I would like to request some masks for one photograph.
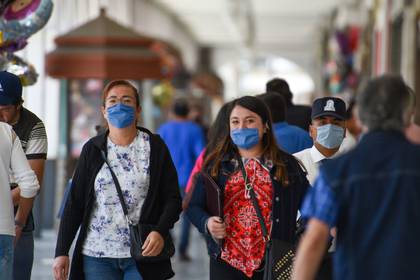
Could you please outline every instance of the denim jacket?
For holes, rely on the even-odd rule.
[[[351,151],[336,159],[327,162],[321,167],[320,171],[330,187],[334,192],[337,203],[337,247],[335,255],[334,279],[419,279],[420,227],[420,146],[411,144],[400,131],[390,131],[378,130],[370,132],[363,136],[358,145]]]
[[[287,186],[283,186],[278,178],[275,177],[275,167],[269,166],[270,170],[270,175],[274,192],[273,193],[272,203],[273,207],[272,212],[272,220],[273,224],[271,233],[271,237],[280,239],[287,242],[295,242],[296,222],[297,212],[306,192],[310,185],[306,178],[306,174],[302,169],[298,161],[291,155],[284,153],[283,160],[287,168],[289,183]],[[219,256],[221,248],[213,239],[207,230],[206,225],[207,221],[210,216],[206,209],[206,194],[201,175],[198,175],[194,189],[186,212],[191,221],[205,237],[209,255],[214,258]],[[227,181],[230,175],[234,173],[239,168],[237,162],[232,155],[228,155],[222,160],[220,174],[215,178],[215,181],[223,193]]]

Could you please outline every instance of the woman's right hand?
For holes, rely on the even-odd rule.
[[[54,259],[53,269],[54,279],[57,280],[67,280],[68,276],[69,268],[69,262],[70,264],[69,257],[67,256],[59,256]]]
[[[226,235],[226,226],[221,217],[213,216],[209,218],[207,222],[207,228],[213,238],[218,239],[223,239]]]

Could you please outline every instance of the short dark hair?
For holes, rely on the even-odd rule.
[[[187,117],[189,113],[190,109],[189,103],[188,102],[186,98],[178,98],[174,101],[172,109],[175,115],[181,117]]]
[[[405,114],[411,105],[410,103],[411,99],[408,87],[400,76],[392,75],[383,75],[383,76],[370,80],[362,91],[357,95],[358,115],[362,123],[370,130],[378,129],[389,130],[401,130],[406,126]]]
[[[274,78],[266,83],[266,92],[274,92],[282,95],[286,101],[286,105],[288,105],[292,104],[292,101],[293,95],[290,89],[289,85],[286,80],[279,78]]]
[[[284,99],[283,96],[273,92],[269,92],[256,96],[261,100],[266,104],[270,111],[273,123],[284,122],[286,119],[286,104]]]

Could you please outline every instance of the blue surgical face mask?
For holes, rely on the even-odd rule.
[[[119,128],[123,128],[127,127],[132,124],[135,119],[135,110],[133,107],[119,103],[107,108],[107,114],[109,122],[115,127]]]
[[[330,149],[334,149],[339,147],[343,141],[344,137],[344,128],[335,125],[329,124],[318,127],[317,128],[317,133],[316,142],[317,142],[324,147]]]
[[[230,132],[230,135],[233,142],[239,148],[248,150],[255,146],[259,143],[259,136],[258,129],[256,128],[243,128],[239,129],[235,129]]]

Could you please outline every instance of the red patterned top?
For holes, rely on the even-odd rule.
[[[221,259],[228,263],[233,267],[245,273],[248,277],[252,277],[254,271],[260,267],[264,254],[264,250],[265,246],[260,224],[248,192],[246,193],[244,179],[240,170],[230,176],[226,184],[224,194],[224,220],[226,224],[226,237],[221,255]],[[269,171],[256,159],[250,159],[245,163],[245,168],[249,181],[253,187],[268,230],[271,231],[272,194],[273,196],[272,184]]]

